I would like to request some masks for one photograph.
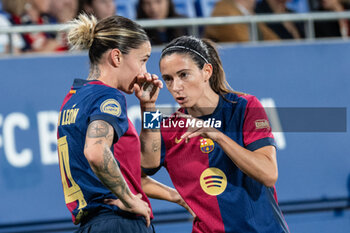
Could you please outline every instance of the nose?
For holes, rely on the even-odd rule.
[[[183,84],[181,79],[177,78],[176,77],[173,81],[172,90],[175,92],[183,90]]]
[[[147,68],[145,63],[144,65],[142,65],[140,72],[140,74],[144,74],[147,73]]]
[[[152,3],[150,6],[150,9],[152,16],[156,14],[158,10],[157,4],[156,3]]]

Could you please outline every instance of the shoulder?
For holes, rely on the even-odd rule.
[[[238,97],[246,102],[247,107],[255,107],[253,106],[260,107],[261,105],[261,104],[257,97],[253,95],[247,94],[241,94],[239,95],[238,96]]]
[[[89,85],[90,92],[92,92],[95,94],[93,95],[95,99],[108,99],[110,98],[115,99],[119,102],[121,102],[125,103],[126,101],[125,95],[119,90],[105,85]]]
[[[226,94],[223,96],[226,103],[236,104],[243,104],[241,103],[251,104],[259,101],[254,95],[238,92],[234,93],[230,93]]]
[[[126,114],[127,108],[125,95],[120,91],[114,88],[104,85],[85,85],[82,91],[79,98],[83,100],[88,109],[94,112],[105,113],[119,117],[121,115]]]

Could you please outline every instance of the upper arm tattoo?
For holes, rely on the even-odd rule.
[[[93,144],[102,144],[102,140],[105,139],[107,140],[107,144],[112,145],[114,133],[113,127],[108,123],[102,120],[95,120],[89,124],[87,131],[87,138],[94,139],[100,139]]]
[[[92,138],[105,137],[108,135],[109,129],[108,124],[105,122],[101,120],[98,120],[91,122],[88,128],[87,135],[88,137]]]

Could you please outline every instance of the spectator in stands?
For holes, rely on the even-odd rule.
[[[305,38],[305,27],[303,22],[280,22],[278,23],[266,23],[267,26],[277,34],[280,39],[300,39]],[[256,14],[276,14],[295,13],[295,12],[287,8],[286,3],[291,0],[263,0],[257,4],[256,9]]]
[[[140,0],[137,9],[137,19],[158,19],[177,18],[181,18],[185,17],[176,12],[174,4],[171,0]],[[184,35],[188,35],[188,29],[181,27],[175,28],[161,28],[145,29],[151,41],[151,45],[159,45],[167,43],[171,41],[175,38]]]
[[[67,23],[77,17],[78,13],[78,0],[50,0],[50,7],[48,12],[50,17],[51,17],[51,22],[60,23],[60,24]],[[69,49],[68,43],[67,40],[67,33],[64,31],[60,31],[56,33],[51,34],[56,38],[56,40],[59,45],[56,49],[58,51],[65,51]]]
[[[78,0],[51,0],[50,3],[50,8],[48,13],[54,18],[57,23],[66,23],[72,20],[77,17],[78,13]]]
[[[204,37],[211,39],[216,42],[246,42],[251,40],[252,38],[250,26],[247,24],[233,24],[229,25],[222,25],[208,26],[205,28]],[[212,17],[219,16],[236,16],[253,15],[255,7],[255,0],[219,0],[215,6],[212,13]],[[257,29],[258,27],[258,40],[278,40],[278,36],[270,29],[263,23],[259,23]]]
[[[4,10],[10,14],[10,21],[15,25],[37,25],[46,24],[50,23],[50,19],[47,15],[49,8],[50,4],[50,0],[3,0],[3,6]],[[60,46],[50,33],[38,32],[36,33],[26,33],[22,35],[25,42],[25,45],[22,51],[29,52],[47,52],[54,51]]]
[[[116,14],[116,4],[114,0],[79,0],[79,12],[84,12],[88,14],[92,14],[99,20],[100,20],[107,17],[112,16]]]
[[[16,34],[15,34],[11,36],[11,38],[13,45],[13,50],[12,52],[16,54],[21,52],[21,50],[24,46],[25,44],[23,39],[20,35]],[[10,45],[9,36],[6,34],[0,34],[0,54],[8,53],[12,50],[10,50]],[[2,14],[0,14],[0,27],[2,27],[11,26],[11,22]]]
[[[350,34],[349,25],[349,21],[346,19],[339,19],[341,20],[319,21],[315,22],[315,36],[319,38],[323,38],[340,37],[347,38]],[[347,0],[309,0],[311,11],[319,11],[323,12],[327,11],[340,12],[350,9],[350,2]]]

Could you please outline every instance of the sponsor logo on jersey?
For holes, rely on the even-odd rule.
[[[206,168],[202,173],[200,177],[200,183],[201,187],[205,193],[212,196],[216,196],[224,192],[227,186],[227,178],[224,172],[221,170],[217,168]]]
[[[113,115],[119,117],[121,113],[121,107],[118,101],[114,99],[107,99],[101,104],[100,108],[101,112],[102,112]]]
[[[214,147],[214,143],[211,139],[207,138],[203,138],[201,139],[200,140],[200,150],[204,153],[211,153],[209,152],[213,151]]]
[[[182,142],[183,138],[177,139],[177,137],[175,137],[175,143],[178,144],[181,142]],[[186,137],[185,142],[188,143],[189,139],[187,138]]]
[[[268,120],[264,119],[260,119],[255,121],[255,126],[257,130],[260,129],[265,129],[263,128],[269,129],[270,127]]]

